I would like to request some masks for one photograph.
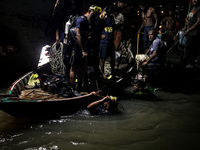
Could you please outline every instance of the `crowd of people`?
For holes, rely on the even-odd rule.
[[[200,47],[198,43],[200,34],[200,0],[191,0],[190,3],[191,11],[189,8],[188,13],[187,18],[186,18],[184,27],[180,30],[177,30],[176,25],[176,19],[173,14],[173,6],[167,8],[166,15],[160,22],[163,31],[159,30],[158,25],[158,18],[156,12],[154,8],[150,7],[144,3],[139,4],[142,11],[142,19],[143,21],[140,29],[139,30],[138,34],[140,34],[142,28],[144,28],[144,32],[143,39],[144,44],[145,54],[140,54],[136,55],[136,61],[139,67],[139,73],[134,78],[140,82],[145,82],[148,75],[146,75],[145,68],[148,68],[153,65],[158,66],[162,64],[164,68],[167,53],[181,40],[179,38],[176,43],[175,40],[180,31],[182,32],[181,43],[184,36],[185,40],[183,54],[180,66],[184,68],[193,68],[195,65],[195,61],[198,57],[199,53],[199,49]],[[134,91],[141,90],[145,84],[139,84],[143,86],[138,87],[138,84],[135,84]]]
[[[200,10],[199,12],[200,6],[200,1],[198,0],[191,0],[189,8],[187,16],[185,19],[185,23],[183,29],[182,27],[181,31],[183,31],[183,36],[187,37],[186,38],[186,41],[184,51],[182,65],[185,67],[194,67],[194,62],[196,58],[195,56],[198,56],[199,50],[199,46],[198,42],[197,42],[200,35]],[[173,6],[167,8],[166,15],[161,21],[160,24],[163,27],[164,31],[162,34],[163,35],[166,37],[167,37],[167,41],[170,46],[172,46],[171,39],[175,39],[174,37],[178,34],[180,30],[177,29],[179,28],[176,28],[176,18],[174,17]],[[156,20],[157,16],[156,18],[157,15],[153,14],[151,18],[154,17],[155,22],[153,25],[155,26],[151,28],[157,29],[157,24],[158,24]],[[146,16],[148,19],[148,12],[150,8],[152,10],[152,14],[156,12],[153,11],[153,8],[149,7],[148,11],[146,11]],[[146,21],[144,18],[143,22],[148,22],[146,18]],[[162,47],[162,44],[160,44],[160,47]],[[150,40],[150,36],[149,34],[149,38]],[[146,41],[145,39],[144,42]],[[149,44],[148,47],[150,46]]]
[[[122,31],[123,27],[124,19],[122,12],[124,5],[124,3],[118,0],[115,4],[107,6],[104,9],[96,5],[90,5],[90,6],[87,12],[80,16],[75,17],[73,23],[71,22],[68,28],[64,30],[63,26],[58,23],[56,31],[56,41],[57,49],[59,49],[60,45],[64,44],[64,51],[65,51],[64,55],[68,54],[68,59],[65,63],[67,68],[66,75],[69,76],[70,83],[74,90],[79,90],[79,92],[85,83],[86,85],[85,80],[86,73],[88,66],[93,67],[96,80],[100,81],[101,76],[103,79],[107,79],[104,68],[105,68],[105,61],[108,57],[111,65],[111,74],[114,74],[114,66],[115,50],[117,50],[120,44],[122,37]],[[65,55],[61,58],[65,59]]]
[[[111,76],[114,81],[117,76],[115,69],[116,54],[125,35],[126,18],[124,13],[127,6],[123,1],[116,1],[116,2],[103,8],[94,4],[89,6],[89,9],[84,14],[77,16],[71,16],[69,19],[64,21],[60,18],[56,19],[58,22],[56,26],[56,41],[52,46],[50,52],[52,57],[50,62],[53,74],[61,76],[63,75],[67,77],[72,88],[73,95],[79,96],[81,91],[84,91],[84,87],[87,87],[90,81],[88,81],[90,73],[95,81],[95,84],[92,90],[100,90],[99,86],[103,80],[108,80],[108,75],[105,74],[105,61],[109,61],[111,68]],[[190,0],[191,10],[189,9],[183,28],[177,28],[178,21],[174,14],[174,6],[166,6],[165,15],[161,17],[156,8],[148,4],[147,1],[141,0],[138,6],[140,10],[141,21],[141,25],[138,29],[134,28],[130,29],[139,31],[134,32],[141,37],[143,43],[142,47],[144,53],[137,53],[135,57],[135,63],[132,64],[137,66],[137,71],[132,76],[134,77],[133,88],[133,92],[143,91],[146,85],[146,79],[148,76],[146,69],[151,65],[165,66],[166,54],[169,48],[174,47],[180,39],[176,38],[180,31],[184,34],[181,36],[186,38],[184,49],[183,58],[181,64],[184,68],[194,68],[196,58],[199,54],[199,49],[200,47],[198,43],[200,34],[200,0]],[[89,105],[88,104],[88,109],[91,113],[96,114],[106,113],[116,109],[118,105],[113,97],[107,96],[100,100]],[[56,12],[56,7],[57,3],[54,8]],[[133,37],[137,35],[130,35]]]
[[[68,52],[68,60],[66,66],[68,66],[66,73],[69,77],[70,83],[74,90],[76,87],[76,82],[77,80],[79,89],[83,85],[85,80],[86,68],[91,65],[94,69],[95,75],[97,82],[100,78],[107,79],[104,68],[105,68],[105,61],[108,57],[111,65],[111,73],[115,78],[115,71],[114,67],[115,63],[115,51],[118,49],[123,36],[123,28],[125,23],[125,19],[123,12],[126,4],[122,1],[117,1],[112,5],[106,6],[104,9],[96,5],[91,5],[86,13],[76,18],[73,28],[71,25],[68,35],[60,33],[67,33],[59,27],[56,33],[56,44],[59,45],[62,41],[68,46],[64,46]],[[149,63],[163,63],[165,58],[163,56],[163,47],[170,48],[175,42],[175,37],[179,32],[177,25],[177,19],[174,15],[174,7],[166,7],[165,15],[163,18],[159,18],[159,14],[153,6],[148,5],[147,1],[140,1],[138,8],[140,8],[142,22],[137,34],[142,35],[143,39],[143,44],[144,54],[140,55],[136,54],[136,62],[139,67],[139,70],[143,70]],[[200,0],[191,0],[191,9],[188,14],[185,23],[185,25],[181,30],[186,38],[185,48],[182,62],[182,66],[187,67],[194,67],[194,63],[199,49],[198,39],[200,35]],[[66,43],[66,38],[68,38]]]

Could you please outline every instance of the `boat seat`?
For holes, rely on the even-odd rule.
[[[148,77],[147,82],[153,86],[159,86],[160,84],[160,80],[163,76],[164,68],[165,68],[164,64],[160,63],[150,63],[146,65],[144,69],[145,72]]]
[[[162,70],[164,68],[164,64],[158,63],[148,63],[145,67],[146,70]]]

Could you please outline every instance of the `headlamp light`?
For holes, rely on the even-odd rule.
[[[113,96],[110,96],[111,100],[116,102],[117,101],[117,97]]]
[[[94,7],[90,7],[91,10],[94,10],[94,12],[99,13],[102,11],[101,7],[95,6]]]

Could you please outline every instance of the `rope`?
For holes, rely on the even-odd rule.
[[[53,13],[52,15],[54,15],[56,8],[59,3],[59,0],[56,0],[56,2],[54,6]]]
[[[191,2],[192,4],[191,0],[189,1],[189,5],[187,15],[187,19],[188,19],[191,8]]]
[[[66,71],[66,66],[64,65],[63,58],[64,60],[63,51],[63,45],[60,41],[60,46],[57,50],[56,47],[57,44],[55,43],[53,44],[50,50],[50,60],[51,70],[53,74],[61,76],[61,75],[65,75]]]
[[[137,54],[139,54],[139,40],[140,34],[138,34],[137,39]],[[138,63],[137,65],[137,71],[139,68]]]

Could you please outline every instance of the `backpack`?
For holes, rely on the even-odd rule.
[[[71,50],[71,45],[72,37],[73,37],[71,32],[72,31],[70,30],[74,28],[75,30],[76,22],[76,21],[78,17],[78,15],[70,15],[68,20],[65,24],[64,35],[64,42],[63,40],[64,45],[64,49],[63,53],[64,57],[64,62],[66,64],[64,65],[69,64],[71,53],[72,53]],[[67,66],[66,66],[69,70],[70,66],[69,65]]]
[[[58,94],[58,95],[63,97],[68,98],[73,96],[73,93],[72,88],[68,79],[64,76],[59,76],[48,74],[43,74],[40,76],[41,82],[41,88],[42,90],[47,91],[54,94]]]
[[[68,20],[65,25],[65,38],[64,43],[68,45],[69,45],[71,40],[73,36],[75,36],[73,32],[75,32],[76,21],[79,16],[77,15],[70,15]]]

